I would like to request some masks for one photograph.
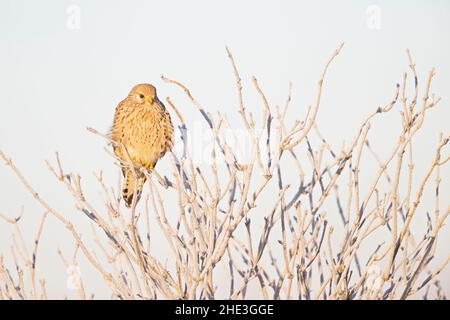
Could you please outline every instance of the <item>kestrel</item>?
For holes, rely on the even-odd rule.
[[[166,152],[171,150],[172,146],[173,127],[170,116],[162,102],[158,98],[156,94],[156,88],[150,84],[138,84],[132,88],[127,97],[116,107],[113,124],[111,131],[111,137],[115,154],[121,162],[124,183],[122,189],[122,195],[126,206],[130,207],[133,201],[133,195],[136,194],[136,203],[139,199],[146,179],[146,175],[140,170],[144,168],[150,173],[155,166],[158,160],[162,158]]]

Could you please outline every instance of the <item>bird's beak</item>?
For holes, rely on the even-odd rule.
[[[148,104],[152,105],[154,102],[154,98],[147,98],[146,101]]]

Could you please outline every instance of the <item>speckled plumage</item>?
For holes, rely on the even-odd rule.
[[[155,87],[149,84],[138,84],[132,88],[129,94],[124,100],[120,102],[115,111],[114,120],[111,132],[111,138],[114,142],[114,153],[120,160],[122,164],[122,170],[124,177],[124,182],[122,190],[122,195],[127,207],[131,206],[134,192],[137,196],[136,202],[139,200],[146,178],[139,168],[145,167],[150,173],[159,159],[163,157],[165,153],[172,148],[173,127],[170,116],[163,104],[157,97]],[[131,160],[133,167],[130,167],[128,159]]]

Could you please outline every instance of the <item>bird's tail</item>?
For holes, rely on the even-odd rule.
[[[124,170],[124,182],[122,191],[122,195],[125,202],[126,208],[130,208],[133,202],[133,198],[136,194],[136,203],[139,201],[142,191],[144,185],[146,180],[146,176],[142,173],[138,172],[134,173],[132,169]]]

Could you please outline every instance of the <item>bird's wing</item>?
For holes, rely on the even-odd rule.
[[[114,140],[113,148],[114,152],[118,158],[123,160],[123,156],[122,151],[118,144],[123,143],[122,138],[122,134],[124,129],[123,122],[127,106],[127,100],[125,99],[119,103],[115,110],[115,112],[112,126],[111,127],[109,136],[113,142]]]

